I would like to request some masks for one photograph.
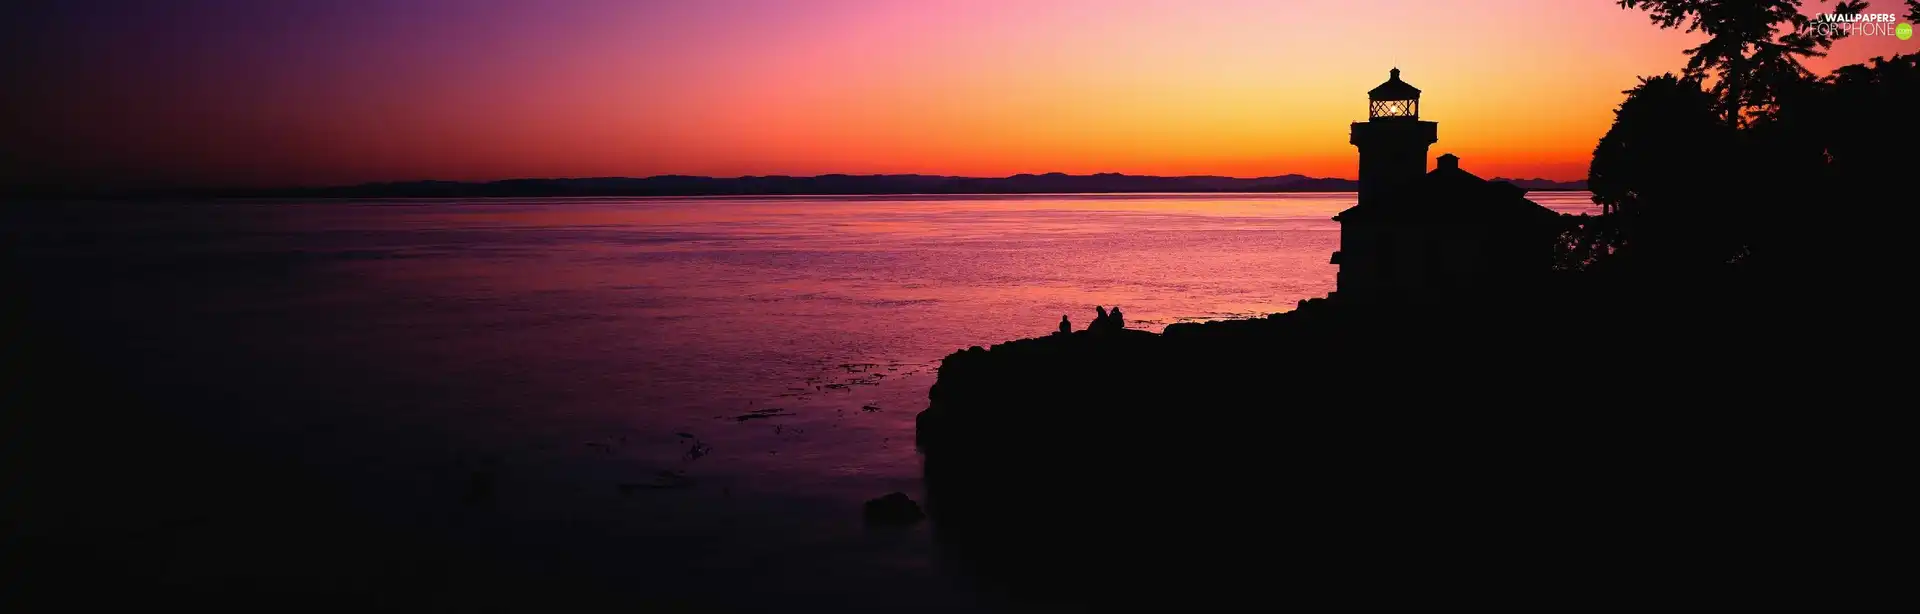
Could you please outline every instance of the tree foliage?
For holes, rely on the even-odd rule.
[[[1765,116],[1777,110],[1778,92],[1797,82],[1812,79],[1814,75],[1804,67],[1803,58],[1824,57],[1834,41],[1845,36],[1843,31],[1815,27],[1814,19],[1801,12],[1802,0],[1618,0],[1621,7],[1648,11],[1651,21],[1660,27],[1705,33],[1709,40],[1684,52],[1690,58],[1684,74],[1690,77],[1713,76],[1712,91],[1719,99],[1718,110],[1726,122],[1737,127],[1757,116]],[[1866,0],[1840,0],[1824,13],[1857,14],[1866,7]]]
[[[1595,149],[1588,183],[1606,213],[1585,222],[1562,243],[1563,259],[1582,269],[1601,262],[1671,271],[1736,262],[1764,266],[1803,267],[1850,252],[1843,233],[1825,233],[1808,206],[1867,193],[1920,166],[1920,150],[1895,144],[1913,100],[1920,100],[1920,55],[1899,56],[1843,67],[1823,79],[1809,74],[1799,61],[1824,54],[1836,38],[1800,12],[1801,0],[1620,0],[1621,7],[1646,10],[1656,26],[1705,32],[1710,40],[1686,52],[1690,60],[1682,73],[1645,78],[1625,95],[1612,126]],[[1859,12],[1865,2],[1838,1],[1827,13]],[[1906,0],[1912,18],[1920,22],[1920,0]]]
[[[1912,146],[1903,126],[1912,124],[1901,120],[1913,112],[1915,101],[1920,101],[1920,53],[1889,58],[1876,58],[1869,63],[1841,67],[1820,82],[1819,94],[1805,115],[1813,122],[1822,122],[1812,128],[1820,137],[1821,151],[1830,165],[1830,179],[1837,184],[1905,179],[1920,166],[1920,150]]]
[[[1679,260],[1701,262],[1725,261],[1741,250],[1738,240],[1723,236],[1725,189],[1741,157],[1735,130],[1723,122],[1717,110],[1717,98],[1703,86],[1701,78],[1668,74],[1642,79],[1616,111],[1616,122],[1595,149],[1588,182],[1596,200],[1609,212],[1608,222],[1592,240],[1618,249],[1631,239],[1635,253],[1669,262]]]

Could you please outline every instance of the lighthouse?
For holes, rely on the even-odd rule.
[[[1427,172],[1428,147],[1437,141],[1437,123],[1419,120],[1421,90],[1401,79],[1401,70],[1393,68],[1387,81],[1369,91],[1369,120],[1351,124],[1350,143],[1358,147],[1360,158],[1358,204],[1365,205],[1393,187],[1419,178]]]
[[[1459,156],[1441,155],[1433,172],[1427,172],[1427,151],[1437,140],[1437,123],[1419,120],[1420,90],[1401,80],[1397,67],[1388,81],[1370,91],[1369,120],[1352,123],[1351,141],[1360,151],[1359,203],[1332,218],[1341,224],[1340,247],[1331,260],[1338,266],[1336,295],[1343,300],[1380,305],[1448,304],[1527,287],[1543,278],[1553,265],[1554,245],[1565,226],[1555,212],[1525,198],[1525,191],[1507,182],[1490,182],[1461,168]]]

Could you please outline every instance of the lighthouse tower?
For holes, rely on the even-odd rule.
[[[1400,79],[1400,69],[1393,68],[1389,80],[1369,92],[1370,108],[1368,121],[1352,123],[1349,142],[1359,148],[1360,158],[1358,205],[1366,205],[1390,188],[1422,177],[1427,171],[1427,155],[1429,146],[1437,141],[1437,123],[1419,120],[1420,90]]]

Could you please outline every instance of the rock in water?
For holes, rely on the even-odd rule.
[[[865,520],[870,525],[908,525],[923,519],[925,515],[917,503],[901,492],[894,492],[882,497],[870,500],[865,503]]]

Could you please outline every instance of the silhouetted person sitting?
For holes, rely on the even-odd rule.
[[[1068,334],[1072,332],[1071,324],[1067,316],[1063,314],[1058,330],[1059,334]]]
[[[1096,306],[1096,317],[1088,329],[1098,331],[1119,330],[1124,328],[1124,320],[1117,306],[1110,312],[1102,306]]]

